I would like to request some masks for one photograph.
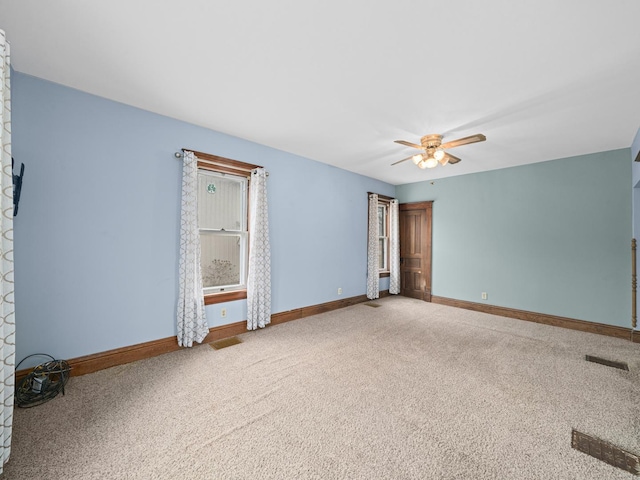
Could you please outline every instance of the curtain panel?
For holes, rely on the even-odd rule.
[[[200,237],[198,223],[198,178],[197,159],[193,152],[185,151],[183,159],[183,168],[181,214],[179,273],[179,294],[177,310],[177,337],[179,346],[192,347],[193,342],[201,343],[209,332],[208,324],[206,318],[202,282]]]
[[[270,251],[267,192],[267,174],[264,168],[257,168],[252,171],[250,187],[250,200],[249,257],[247,287],[247,330],[253,330],[264,327],[271,322],[271,284]]]
[[[368,222],[367,274],[367,298],[371,299],[375,299],[379,298],[379,243],[378,220],[378,194],[369,194]]]
[[[13,263],[13,182],[11,140],[11,104],[10,81],[10,47],[4,31],[0,30],[0,103],[0,161],[1,169],[0,180],[1,184],[0,205],[1,209],[0,224],[0,248],[1,252],[0,261],[0,355],[2,362],[0,369],[0,443],[1,453],[0,474],[10,455],[11,448],[15,379],[15,333]]]
[[[399,203],[397,199],[393,199],[390,203],[389,210],[389,257],[390,279],[389,294],[400,294],[400,273],[399,230]]]

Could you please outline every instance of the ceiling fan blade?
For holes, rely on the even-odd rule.
[[[455,164],[461,161],[461,159],[448,153],[445,153],[443,160],[443,161],[446,160],[448,161],[444,163],[440,162],[444,165],[445,163],[454,164]]]
[[[401,144],[407,146],[423,150],[423,147],[419,145],[407,141],[401,140],[396,140],[395,143]]]
[[[391,164],[391,166],[404,162],[413,158],[413,154],[412,156],[405,158],[401,160],[395,162]]]
[[[447,142],[441,145],[441,148],[445,149],[452,148],[472,143],[481,142],[486,140],[485,135],[481,134],[476,134],[471,136]]]

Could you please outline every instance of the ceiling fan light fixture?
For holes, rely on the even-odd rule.
[[[426,168],[433,168],[437,166],[438,162],[435,157],[429,157],[424,161]]]
[[[395,143],[408,147],[414,148],[422,151],[423,153],[410,156],[391,164],[395,165],[411,159],[415,165],[422,169],[437,167],[439,162],[442,166],[449,164],[453,165],[459,163],[461,159],[447,152],[449,149],[478,142],[482,142],[486,140],[486,136],[482,134],[477,134],[442,143],[443,136],[439,134],[431,134],[420,137],[420,144],[410,142],[403,140],[395,140]]]

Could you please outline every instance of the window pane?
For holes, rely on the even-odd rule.
[[[386,242],[385,238],[380,238],[379,241],[379,268],[383,270],[386,268],[385,262],[386,258]]]
[[[244,230],[246,217],[244,203],[246,179],[238,177],[218,175],[200,170],[198,178],[198,220],[200,228],[221,229],[232,231]]]
[[[237,285],[241,284],[240,267],[243,249],[242,246],[243,238],[239,235],[223,235],[212,233],[201,233],[201,260],[203,283],[203,288]]]
[[[380,236],[384,236],[386,232],[385,223],[385,210],[384,206],[378,206],[378,235]]]

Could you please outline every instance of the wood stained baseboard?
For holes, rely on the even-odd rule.
[[[503,307],[436,296],[432,296],[432,303],[440,304],[470,310],[527,321],[603,335],[630,340],[634,342],[640,343],[640,332],[627,328],[580,320],[564,317]]]
[[[67,360],[71,368],[71,376],[77,376],[95,372],[104,369],[176,351],[182,348],[178,345],[176,336],[156,340],[88,355]],[[361,295],[273,314],[271,318],[271,325],[275,325],[365,302],[369,300],[365,295]],[[219,340],[235,336],[247,332],[247,325],[246,320],[221,326],[212,327],[201,344],[206,344]],[[16,383],[30,373],[32,368],[16,371]],[[388,291],[380,291],[380,297],[384,297],[389,295]]]
[[[528,321],[631,340],[636,343],[640,343],[640,331],[619,327],[556,316],[441,297],[433,296],[430,300],[434,303]],[[176,336],[165,338],[88,355],[67,360],[72,368],[71,375],[77,376],[95,372],[107,368],[179,350]],[[365,294],[324,303],[272,314],[271,325],[276,325],[369,301]],[[205,344],[246,333],[246,320],[212,328],[201,344]],[[24,369],[16,372],[16,382],[28,374],[32,369]],[[389,296],[389,291],[380,291],[380,298]]]
[[[271,324],[275,325],[317,314],[323,313],[334,310],[369,301],[365,294],[360,296],[352,297],[325,303],[273,314],[271,318]],[[380,299],[389,295],[388,290],[380,292]]]

